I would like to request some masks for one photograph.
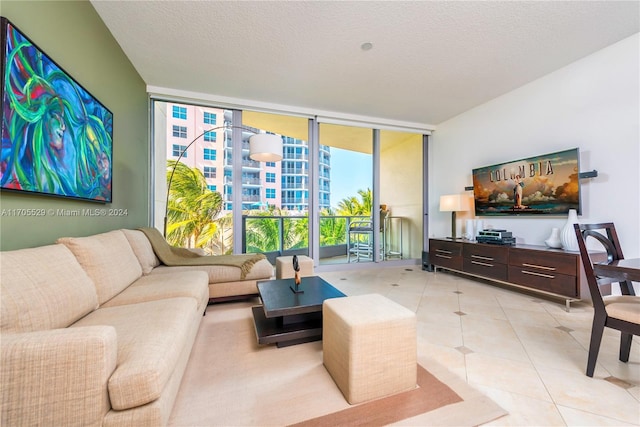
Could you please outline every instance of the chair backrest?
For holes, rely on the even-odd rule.
[[[586,243],[588,237],[594,237],[606,250],[608,263],[624,258],[615,228],[614,223],[599,223],[597,224],[574,224],[575,231],[583,265],[593,304],[595,310],[605,310],[605,308],[600,289],[600,285],[609,284],[616,281],[609,279],[604,279],[600,280],[595,274],[593,268],[593,263],[589,254]]]
[[[351,221],[349,225],[349,231],[372,232],[373,230],[373,224],[372,220],[368,219],[360,219],[362,220]]]

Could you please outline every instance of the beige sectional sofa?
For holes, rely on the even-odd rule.
[[[232,296],[231,286],[220,281],[214,269],[166,267],[159,265],[142,233],[136,230],[115,230],[87,237],[59,239],[57,244],[0,253],[0,363],[1,425],[159,426],[167,423],[199,325],[210,297],[217,295]],[[254,293],[258,273],[247,275],[244,281],[228,270],[234,267],[219,267],[221,276],[239,285],[237,294]]]
[[[257,295],[257,281],[271,278],[274,274],[274,267],[266,258],[255,263],[249,272],[243,278],[241,270],[233,266],[217,265],[185,266],[164,266],[155,254],[149,241],[143,232],[138,230],[123,230],[141,265],[144,273],[152,275],[170,272],[201,270],[207,273],[209,284],[209,297],[211,302],[215,302],[241,298]]]

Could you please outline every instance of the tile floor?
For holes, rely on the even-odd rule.
[[[585,303],[573,303],[570,312],[565,311],[564,300],[550,300],[443,272],[432,273],[421,270],[419,266],[403,266],[346,271],[324,272],[318,274],[348,295],[379,293],[417,312],[419,354],[427,354],[483,392],[508,411],[509,415],[486,425],[569,426],[607,426],[640,425],[640,338],[634,337],[630,360],[627,364],[618,361],[619,333],[606,328],[594,377],[586,377],[585,372],[593,309]]]

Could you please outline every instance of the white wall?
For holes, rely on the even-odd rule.
[[[582,212],[579,223],[614,221],[626,259],[640,256],[640,32],[559,70],[440,124],[433,134],[430,146],[430,236],[445,236],[450,234],[450,213],[438,212],[439,195],[464,192],[464,187],[472,185],[472,168],[578,147],[580,151],[581,171],[598,170],[598,177],[582,180]],[[552,227],[562,227],[567,219],[560,217],[547,218],[528,217],[504,218],[484,217],[485,224],[512,231],[520,243],[543,245]],[[474,217],[470,214],[458,214],[458,236],[463,229],[464,219]]]

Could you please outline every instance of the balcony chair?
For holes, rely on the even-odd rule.
[[[362,259],[373,261],[373,222],[369,219],[364,219],[351,222],[348,229],[347,254],[347,262],[352,262],[352,256],[356,262],[358,262]]]
[[[624,259],[615,228],[614,223],[601,223],[599,224],[574,224],[574,227],[594,309],[594,313],[586,373],[589,378],[593,376],[603,334],[605,327],[620,330],[621,334],[619,361],[628,362],[633,335],[640,335],[640,297],[636,296],[631,282],[604,277],[597,277],[594,272],[592,260],[587,250],[586,241],[588,237],[594,237],[606,250],[608,263],[617,260]],[[622,295],[603,295],[601,286],[619,282]]]

